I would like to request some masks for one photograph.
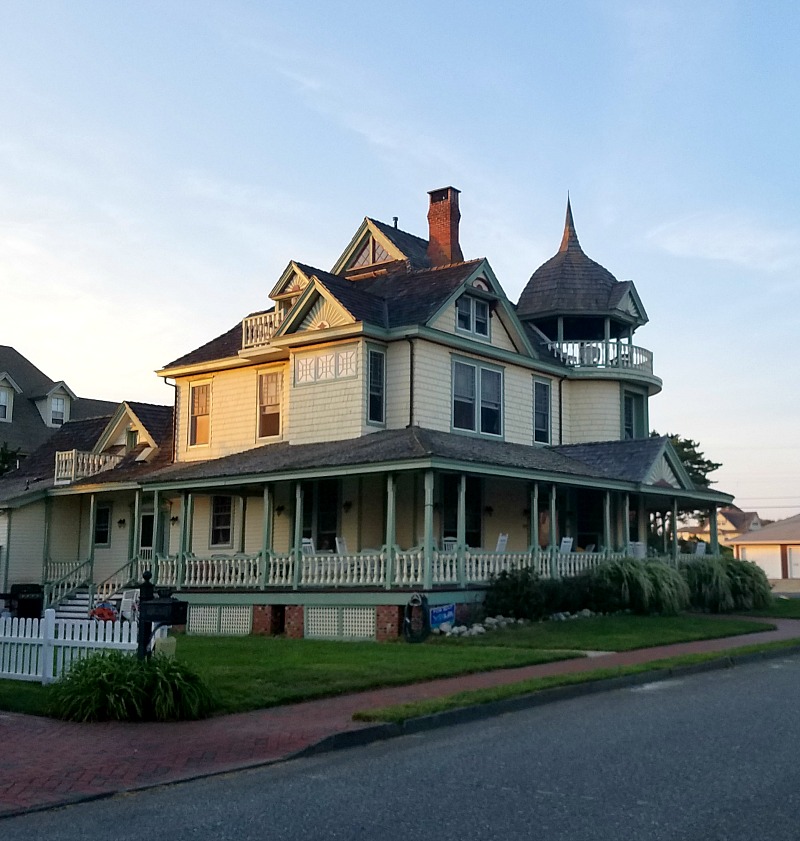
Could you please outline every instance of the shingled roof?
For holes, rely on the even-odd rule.
[[[558,252],[535,271],[521,294],[517,306],[517,313],[520,318],[539,318],[550,315],[600,315],[618,313],[617,307],[627,291],[634,287],[630,281],[620,282],[604,267],[587,256],[581,248],[575,229],[570,203],[568,199],[564,232]]]
[[[403,253],[413,269],[422,269],[430,267],[430,263],[427,253],[429,241],[394,227],[375,219],[368,220]]]
[[[557,446],[552,449],[558,453],[577,460],[590,466],[598,472],[610,478],[639,483],[646,480],[655,462],[663,453],[669,439],[665,436],[645,438],[595,442]]]
[[[192,351],[180,357],[164,366],[165,369],[194,364],[237,356],[238,352],[242,347],[242,321],[238,321],[234,327]]]

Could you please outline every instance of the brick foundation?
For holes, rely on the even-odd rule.
[[[259,635],[276,635],[284,632],[285,620],[285,609],[283,605],[254,605],[253,612],[252,633]]]
[[[285,619],[284,632],[287,638],[300,639],[304,637],[304,607],[301,605],[288,605],[285,609]]]
[[[398,639],[402,631],[403,611],[403,607],[395,605],[380,605],[376,607],[376,641],[388,641]]]

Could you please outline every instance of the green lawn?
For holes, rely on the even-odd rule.
[[[399,685],[472,672],[540,663],[577,656],[584,650],[624,650],[752,632],[772,628],[769,624],[728,618],[686,615],[677,617],[616,616],[516,626],[468,639],[432,637],[426,644],[386,643],[351,643],[260,637],[178,637],[177,656],[193,667],[206,679],[215,695],[218,713],[244,711],[384,686]],[[40,684],[0,680],[0,709],[43,715],[46,711],[47,689]]]
[[[671,617],[655,617],[628,615],[598,617],[560,622],[546,622],[512,626],[474,638],[433,638],[436,644],[450,647],[459,646],[523,647],[541,649],[563,649],[619,651],[742,634],[774,629],[774,625],[727,617],[712,617],[692,614]]]
[[[794,619],[800,619],[800,598],[787,598],[775,598],[772,605],[767,609],[756,611],[751,611],[749,615],[768,617]]]

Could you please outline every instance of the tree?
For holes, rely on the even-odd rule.
[[[19,450],[13,450],[9,449],[7,442],[3,442],[0,446],[0,476],[17,467],[17,457]]]
[[[708,488],[713,482],[707,475],[722,467],[721,463],[714,462],[704,457],[704,453],[699,450],[699,443],[691,439],[681,437],[675,434],[668,433],[667,436],[676,452],[693,483],[699,488]],[[655,430],[651,432],[651,437],[661,437]]]

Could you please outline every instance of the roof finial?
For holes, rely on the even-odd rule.
[[[568,196],[566,214],[564,233],[560,247],[558,252],[563,252],[573,248],[580,249],[580,244],[575,229],[572,215],[570,199],[568,191]]]

